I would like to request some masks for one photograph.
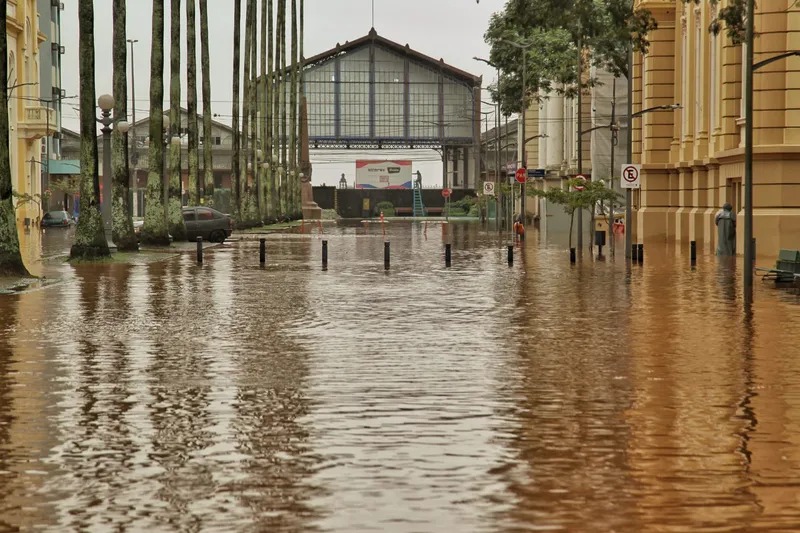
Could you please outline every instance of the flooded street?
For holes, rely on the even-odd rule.
[[[571,268],[563,244],[544,244],[534,230],[509,267],[503,239],[475,223],[452,224],[453,264],[445,269],[441,226],[393,222],[390,226],[391,269],[383,270],[384,238],[378,226],[327,227],[324,235],[269,235],[266,267],[258,266],[258,240],[231,242],[210,250],[199,267],[190,253],[148,264],[67,265],[54,260],[40,265],[43,273],[64,279],[51,287],[18,295],[0,295],[0,531],[238,531],[311,532],[724,531],[789,531],[800,523],[800,298],[757,281],[755,306],[746,312],[741,301],[741,273],[710,255],[700,255],[696,269],[689,268],[688,252],[649,245],[643,267],[588,259]],[[40,249],[55,255],[67,236],[45,235]],[[321,237],[329,240],[328,270],[321,269]]]

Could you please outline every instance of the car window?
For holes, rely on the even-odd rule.
[[[212,211],[209,209],[197,209],[197,216],[198,220],[210,220],[214,219],[214,215]]]
[[[44,215],[43,219],[46,220],[48,220],[52,218],[53,218],[50,212],[48,212]]]
[[[193,210],[185,210],[187,211],[183,211],[183,218],[185,222],[188,221],[194,221],[195,219],[195,215]]]

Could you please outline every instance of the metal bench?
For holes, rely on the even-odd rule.
[[[774,268],[761,268],[757,267],[756,270],[761,275],[764,280],[774,280],[776,284],[785,283],[793,283],[800,280],[800,250],[780,249],[777,260]]]

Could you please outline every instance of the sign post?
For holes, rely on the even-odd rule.
[[[494,182],[486,181],[483,185],[483,194],[485,195],[494,196],[495,194],[495,186]]]
[[[452,191],[450,188],[443,188],[441,192],[442,197],[445,199],[445,217],[446,221],[449,221],[449,199],[451,195]]]

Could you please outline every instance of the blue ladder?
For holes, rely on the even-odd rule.
[[[420,185],[415,181],[413,185],[413,217],[420,217],[425,216],[425,210],[424,205],[422,200],[421,189]]]

